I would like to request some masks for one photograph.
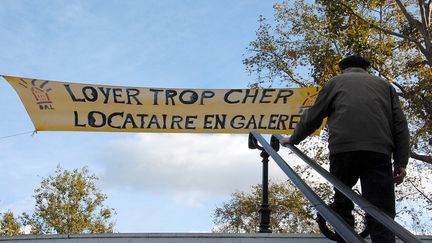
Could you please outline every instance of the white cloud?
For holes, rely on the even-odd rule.
[[[149,192],[155,194],[164,194],[172,195],[173,200],[187,206],[195,207],[199,206],[212,196],[226,196],[237,190],[247,191],[251,186],[261,182],[261,165],[259,151],[248,149],[247,135],[208,135],[186,134],[138,134],[126,140],[110,142],[106,150],[107,152],[100,160],[105,172],[101,179],[105,186],[112,188],[124,190],[124,189]],[[282,175],[272,169],[270,173],[271,177],[278,177]]]

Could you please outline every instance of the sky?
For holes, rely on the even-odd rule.
[[[255,39],[259,15],[272,19],[274,1],[244,0],[195,1],[187,0],[92,0],[88,1],[70,0],[2,0],[0,6],[0,74],[50,80],[109,85],[172,88],[244,88],[256,78],[248,74],[242,62],[249,42]],[[42,179],[53,173],[58,165],[69,170],[88,166],[90,171],[99,177],[98,186],[108,197],[105,204],[116,209],[116,232],[209,232],[214,226],[212,219],[213,210],[227,200],[234,191],[245,191],[261,181],[261,165],[258,151],[249,150],[247,146],[247,135],[167,134],[132,133],[60,132],[40,132],[31,136],[34,127],[17,94],[5,80],[0,79],[0,169],[0,213],[10,210],[17,214],[24,212],[30,213],[34,207],[34,200],[32,196]],[[276,180],[286,177],[271,163],[269,176]],[[11,137],[7,136],[21,133],[27,134]]]

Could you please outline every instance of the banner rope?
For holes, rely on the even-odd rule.
[[[31,136],[35,135],[37,132],[35,129],[34,131],[30,131],[14,134],[0,137],[0,141],[1,140],[9,138],[18,136],[22,135],[31,134]]]

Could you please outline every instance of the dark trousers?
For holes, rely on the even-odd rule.
[[[385,212],[393,219],[395,215],[395,199],[393,177],[392,166],[390,157],[385,154],[368,151],[354,151],[335,154],[330,156],[330,173],[336,177],[351,188],[356,184],[359,178],[361,183],[362,195],[365,199]],[[354,227],[354,219],[352,212],[354,205],[351,201],[335,188],[334,202],[330,206],[345,219],[348,224]],[[395,237],[393,233],[385,228],[371,217],[366,215],[367,224],[370,228],[371,238],[373,243],[395,243]]]

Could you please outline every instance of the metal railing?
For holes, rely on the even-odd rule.
[[[261,157],[263,158],[263,195],[262,206],[260,212],[260,232],[271,232],[269,225],[270,221],[270,212],[268,202],[268,182],[264,180],[268,180],[268,169],[267,165],[269,155],[284,172],[294,184],[312,204],[318,212],[335,230],[346,242],[365,242],[365,240],[354,231],[340,216],[324,203],[324,202],[301,178],[285,161],[278,153],[280,143],[281,135],[273,135],[270,144],[265,140],[263,136],[256,132],[249,133],[249,148],[261,150]],[[367,201],[332,175],[317,163],[302,152],[295,146],[291,144],[284,145],[305,162],[342,193],[360,207],[364,211],[405,242],[421,242],[410,232],[397,223],[375,206]]]

